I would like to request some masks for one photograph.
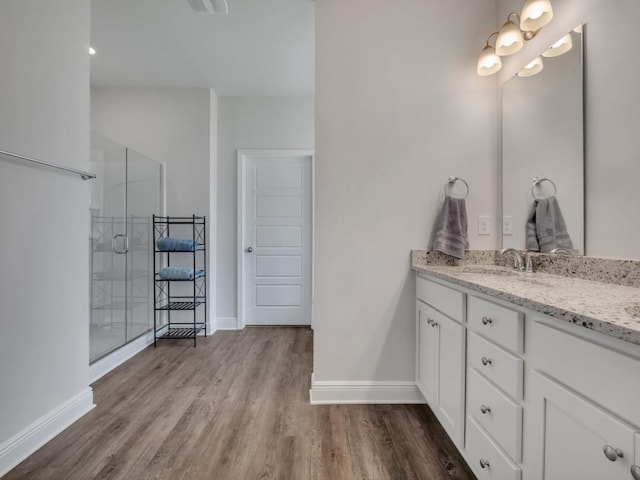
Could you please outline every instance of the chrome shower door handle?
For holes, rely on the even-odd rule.
[[[129,240],[126,234],[117,234],[113,236],[112,241],[112,251],[117,254],[125,254],[128,252],[129,246]],[[117,248],[117,243],[120,238],[124,238],[124,249],[121,250]]]

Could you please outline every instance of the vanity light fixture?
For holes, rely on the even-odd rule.
[[[516,12],[512,12],[508,16],[506,21],[500,30],[496,40],[496,53],[501,56],[505,56],[513,54],[521,50],[524,45],[524,38],[523,33],[518,25],[511,20],[511,16],[516,15],[519,24],[519,16]]]
[[[477,74],[481,76],[489,76],[499,71],[502,67],[502,63],[499,55],[497,55],[494,47],[489,44],[490,40],[493,36],[497,36],[499,32],[493,32],[487,39],[486,45],[483,49],[478,59],[477,66]]]
[[[519,72],[517,74],[518,77],[530,77],[536,75],[542,71],[544,66],[542,58],[539,56],[532,61],[528,64]]]
[[[495,73],[501,69],[502,65],[499,56],[507,56],[516,53],[522,49],[525,41],[531,40],[540,32],[541,28],[548,24],[553,17],[553,11],[550,0],[526,0],[519,15],[517,12],[511,12],[499,32],[492,34],[487,41],[478,61],[477,73],[481,76],[487,76]],[[489,40],[493,35],[497,35],[495,49],[489,45]],[[518,24],[511,20],[512,16],[516,17]]]
[[[559,56],[571,50],[573,46],[571,35],[570,33],[564,36],[550,47],[546,52],[542,53],[542,56],[549,58]]]
[[[521,12],[520,19],[520,28],[524,31],[535,31],[540,29],[547,25],[553,18],[553,11],[550,0],[526,0]]]

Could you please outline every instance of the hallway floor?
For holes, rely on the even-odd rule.
[[[313,333],[309,328],[257,327],[237,332],[221,331],[208,338],[199,339],[195,350],[190,341],[160,342],[157,349],[150,347],[94,384],[94,399],[97,407],[6,475],[3,480],[177,479],[202,480],[236,480],[279,479],[286,480],[407,479],[426,480],[475,478],[428,408],[420,405],[358,405],[310,406],[308,396],[312,359]]]

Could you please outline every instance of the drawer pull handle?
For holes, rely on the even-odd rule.
[[[480,409],[482,414],[486,414],[491,412],[491,408],[490,407],[485,405],[481,405]]]
[[[490,465],[490,464],[487,460],[483,459],[480,459],[480,462],[479,462],[482,469],[488,468]]]
[[[492,319],[488,317],[484,316],[483,318],[482,316],[482,324],[484,325],[488,325],[492,323]]]
[[[619,458],[623,458],[624,456],[623,452],[619,449],[616,449],[609,445],[605,445],[603,448],[603,452],[607,459],[613,462],[614,462]]]
[[[636,465],[632,465],[630,471],[631,471],[631,475],[634,480],[640,480],[640,466]]]
[[[492,364],[492,360],[491,359],[486,357],[482,357],[481,361],[482,363],[482,365],[487,366]]]

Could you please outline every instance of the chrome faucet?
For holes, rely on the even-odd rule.
[[[519,251],[513,248],[505,248],[499,251],[500,255],[506,255],[510,253],[513,254],[514,260],[514,268],[520,271],[524,271],[525,270],[523,257]],[[528,261],[530,264],[530,255]]]
[[[548,253],[553,254],[557,254],[572,255],[572,252],[568,249],[561,247],[557,248],[554,248]]]

